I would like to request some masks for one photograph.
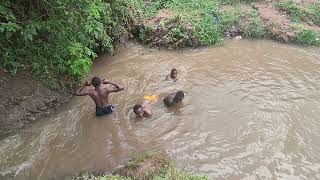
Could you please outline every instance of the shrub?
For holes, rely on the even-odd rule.
[[[0,49],[2,53],[0,65],[14,75],[20,69],[32,70],[34,76],[53,88],[58,88],[57,79],[63,77],[71,83],[81,79],[91,70],[92,61],[96,56],[96,52],[113,52],[113,42],[117,40],[127,33],[126,28],[128,20],[130,17],[130,6],[133,2],[116,0],[109,3],[102,0],[91,0],[93,1],[81,0],[76,1],[68,0],[41,0],[37,1],[29,0],[5,0],[0,2]]]
[[[300,44],[309,45],[320,46],[320,37],[317,33],[312,30],[300,30],[300,31],[296,33],[294,38],[293,40],[298,43]]]

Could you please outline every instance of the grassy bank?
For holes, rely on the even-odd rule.
[[[188,46],[213,46],[220,45],[225,37],[231,37],[240,36],[248,38],[259,39],[264,38],[307,45],[319,46],[320,28],[319,26],[320,4],[315,2],[311,2],[307,4],[300,4],[284,0],[271,3],[249,0],[245,1],[235,0],[164,0],[160,1],[149,1],[143,9],[144,18],[144,25],[140,32],[139,36],[141,41],[152,46],[165,46],[169,48],[174,48]]]
[[[174,168],[170,163],[167,157],[162,154],[158,153],[147,153],[138,156],[125,164],[121,167],[116,169],[113,173],[93,172],[90,173],[86,172],[79,174],[69,178],[71,180],[131,180],[135,179],[144,180],[169,180],[167,179],[178,180],[182,179],[185,180],[208,180],[209,178],[204,176],[194,175],[178,169]]]
[[[231,38],[237,36],[256,39],[266,38],[286,42],[291,42],[306,45],[320,46],[320,3],[315,1],[304,3],[299,3],[289,0],[270,1],[238,0],[115,0],[111,1],[103,0],[81,0],[77,1],[69,0],[62,0],[58,1],[52,0],[5,0],[0,3],[0,48],[1,52],[0,61],[1,67],[13,75],[23,70],[32,72],[33,76],[51,88],[60,89],[64,87],[71,88],[79,81],[83,79],[91,69],[93,59],[100,53],[112,53],[115,48],[115,44],[124,42],[132,36],[149,46],[163,46],[169,48],[179,48],[187,46],[216,46],[222,44],[225,37]]]

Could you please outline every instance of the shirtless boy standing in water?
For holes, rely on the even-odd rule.
[[[85,83],[78,89],[77,89],[75,94],[78,96],[84,96],[89,95],[95,103],[96,105],[96,116],[101,116],[107,114],[109,114],[113,112],[114,108],[109,102],[108,98],[109,94],[114,92],[118,92],[124,89],[124,88],[112,82],[105,80],[101,81],[99,77],[93,77],[92,80]],[[91,89],[85,90],[85,86],[90,86],[93,85],[95,89]],[[107,86],[109,84],[113,86],[113,88],[111,88]]]

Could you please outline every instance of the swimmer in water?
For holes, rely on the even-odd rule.
[[[154,95],[150,96],[144,96],[144,100],[143,100],[142,104],[136,104],[133,109],[133,110],[137,117],[141,118],[142,117],[149,117],[153,115],[153,109],[151,105],[152,102],[156,102],[158,100],[158,96],[157,95]]]
[[[163,101],[165,105],[165,106],[170,107],[174,106],[181,103],[184,98],[184,92],[180,91],[173,93],[167,96],[163,99]]]
[[[78,96],[85,96],[89,95],[95,103],[96,107],[96,116],[101,116],[106,114],[110,114],[114,111],[114,107],[110,104],[109,105],[109,100],[108,98],[110,93],[118,92],[124,89],[124,88],[112,82],[107,80],[103,80],[101,81],[99,77],[93,77],[92,80],[85,83],[78,89],[76,90],[75,95]],[[92,85],[95,88],[86,89],[84,88]],[[110,84],[112,87],[107,86]]]
[[[174,68],[172,69],[170,74],[166,76],[166,80],[168,80],[170,78],[173,80],[177,80],[178,79],[177,74],[177,72],[178,74],[177,69]]]

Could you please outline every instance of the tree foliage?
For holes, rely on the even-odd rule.
[[[31,70],[33,75],[52,87],[58,87],[57,79],[62,77],[66,84],[70,84],[84,77],[90,71],[92,64],[92,59],[96,57],[98,52],[113,52],[113,42],[127,33],[126,28],[126,23],[130,17],[129,14],[130,9],[129,4],[119,0],[110,1],[98,0],[4,0],[0,2],[0,51],[1,49],[0,60],[1,66],[14,75],[19,70]]]

